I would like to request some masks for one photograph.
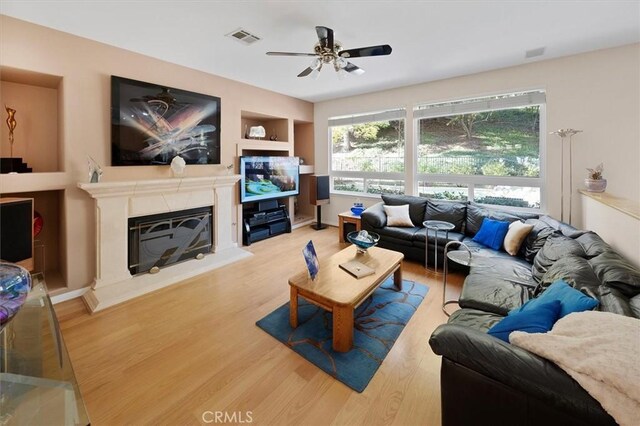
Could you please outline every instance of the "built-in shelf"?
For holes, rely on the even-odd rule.
[[[42,173],[59,172],[64,170],[64,162],[62,156],[62,135],[61,131],[62,113],[60,109],[62,97],[62,77],[32,71],[0,66],[0,104],[16,110],[15,117],[17,124],[15,128],[13,150],[10,145],[7,128],[3,126],[0,150],[2,157],[9,157],[18,158],[35,172]]]
[[[65,271],[66,263],[66,240],[64,236],[64,230],[63,219],[65,215],[65,192],[64,188],[46,190],[40,189],[44,186],[40,185],[34,190],[21,192],[13,191],[10,197],[30,198],[34,199],[34,210],[43,218],[43,225],[39,234],[34,237],[34,272],[44,273],[47,284],[47,288],[51,291],[59,290],[62,292],[67,290],[67,284]],[[33,173],[33,175],[59,175],[65,173]],[[2,175],[2,178],[27,176],[32,174],[22,175]],[[3,184],[2,189],[2,196],[6,195]]]
[[[278,141],[285,142],[289,140],[289,121],[287,118],[272,116],[267,114],[247,111],[241,111],[241,127],[240,131],[241,138],[246,138],[252,126],[262,126],[265,130],[265,137],[268,141],[272,137],[276,137]]]
[[[4,194],[22,192],[30,192],[56,190],[63,190],[75,183],[71,179],[68,173],[62,172],[52,172],[48,173],[35,173],[3,174],[0,175],[0,193]]]
[[[296,156],[304,159],[304,164],[300,165],[300,192],[298,196],[284,198],[281,202],[286,205],[292,221],[292,228],[300,227],[310,223],[315,219],[315,207],[309,203],[309,176],[315,172],[314,161],[314,132],[313,123],[261,113],[241,111],[241,121],[240,138],[237,143],[236,151],[238,156],[247,155],[261,155]],[[249,127],[257,125],[264,126],[267,136],[263,139],[249,139],[245,137]],[[268,140],[272,135],[277,135],[278,141]],[[241,219],[243,215],[242,207],[237,207]],[[294,209],[299,213],[294,215]]]
[[[288,142],[272,141],[263,140],[247,139],[242,139],[238,144],[238,150],[246,150],[269,151],[289,151],[293,148]]]
[[[314,220],[314,216],[310,215],[300,214],[296,214],[294,217],[293,224],[295,225],[309,223],[313,221]]]
[[[630,216],[636,219],[640,220],[640,203],[636,201],[610,195],[605,192],[601,193],[590,192],[585,190],[579,190],[580,193],[585,196],[600,202],[606,205]]]
[[[302,164],[304,165],[300,165],[300,174],[313,174],[315,169],[313,165]]]
[[[34,248],[35,272],[44,272],[49,292],[59,293],[67,290],[66,273],[66,247],[63,220],[65,213],[65,190],[73,184],[69,173],[64,172],[64,165],[61,130],[62,115],[60,109],[62,98],[62,77],[31,71],[2,66],[0,70],[0,104],[13,108],[17,111],[15,117],[17,122],[13,155],[9,154],[6,138],[1,138],[3,156],[19,157],[33,169],[33,173],[0,174],[0,193],[4,196],[8,194],[34,199],[34,210],[43,217],[44,224],[40,234],[35,237]]]

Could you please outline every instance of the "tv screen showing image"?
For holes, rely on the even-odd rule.
[[[240,157],[241,191],[241,203],[252,202],[298,195],[299,193],[299,157],[257,156]]]
[[[157,165],[167,165],[178,155],[184,159],[187,164],[220,164],[220,121],[221,103],[220,98],[135,80],[111,76],[111,124],[112,166]]]

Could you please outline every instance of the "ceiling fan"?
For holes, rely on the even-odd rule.
[[[311,65],[301,72],[297,77],[302,77],[309,76],[315,80],[318,76],[324,64],[332,64],[340,79],[349,73],[355,75],[361,75],[365,71],[346,59],[353,58],[388,55],[392,52],[392,48],[388,45],[381,45],[343,50],[342,45],[339,41],[334,40],[334,33],[332,29],[321,26],[315,26],[319,42],[314,45],[314,53],[272,52],[267,52],[266,55],[279,56],[304,56],[315,57]]]

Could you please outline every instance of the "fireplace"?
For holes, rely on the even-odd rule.
[[[91,288],[82,296],[90,310],[95,312],[133,298],[162,288],[251,256],[249,252],[239,248],[233,240],[235,222],[233,201],[235,189],[240,175],[224,175],[129,181],[120,181],[93,183],[82,183],[77,185],[95,199],[96,215],[96,276]],[[139,257],[132,262],[129,256],[130,238],[129,227],[137,227],[140,235],[134,238],[141,247],[145,255],[150,254],[151,259],[141,262]],[[186,221],[185,212],[193,213],[194,209],[206,209],[180,226],[181,221]],[[153,228],[154,233],[148,233],[153,227],[144,225],[148,220],[161,222],[163,228]],[[179,211],[180,217],[169,220],[167,214],[175,215]],[[135,218],[144,218],[143,222],[137,223],[128,221]],[[168,266],[167,260],[177,261]],[[153,269],[153,273],[140,273]],[[176,238],[183,243],[175,243]]]
[[[159,214],[128,218],[128,267],[132,275],[148,272],[155,273],[162,267],[183,261],[196,258],[200,259],[212,250],[212,207],[204,207]]]

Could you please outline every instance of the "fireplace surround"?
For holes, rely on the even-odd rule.
[[[200,257],[211,252],[212,242],[211,226],[212,222],[212,207],[204,207],[132,218],[128,218],[128,266],[130,273],[134,275],[147,272],[156,273],[162,268],[183,261]]]
[[[232,240],[235,234],[235,222],[233,205],[235,185],[240,175],[219,176],[91,183],[82,183],[77,185],[95,199],[96,213],[96,277],[90,289],[82,296],[92,313],[138,296],[167,286],[250,256],[249,252],[242,249]],[[176,212],[202,207],[211,208],[213,219],[211,223],[211,246],[204,258],[185,261],[162,268],[156,273],[132,275],[129,269],[128,249],[129,239],[129,219],[138,217]]]

